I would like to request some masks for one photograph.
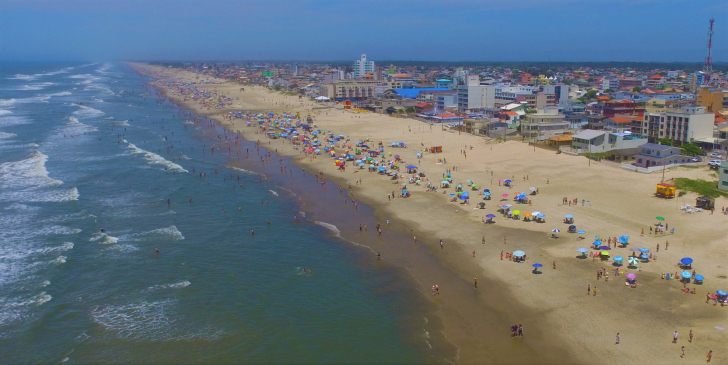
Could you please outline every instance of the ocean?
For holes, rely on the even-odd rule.
[[[364,221],[372,228],[376,221],[369,206],[344,204],[337,187],[325,187],[286,160],[274,156],[269,164],[248,163],[222,151],[208,152],[225,138],[224,131],[201,119],[186,117],[148,85],[149,80],[122,63],[1,63],[0,68],[0,363],[271,363],[394,363],[447,362],[454,350],[431,335],[432,308],[402,269],[373,259],[378,241],[373,229],[358,237],[342,237],[340,232]],[[240,147],[259,153],[251,141]]]

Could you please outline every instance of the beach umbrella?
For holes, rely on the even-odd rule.
[[[440,183],[443,184],[449,184],[449,181],[445,180],[444,180]]]
[[[585,253],[589,252],[589,250],[585,248],[580,248],[576,250],[578,251],[577,252]]]
[[[493,218],[496,216],[493,214],[489,214],[485,216],[488,218]]]
[[[607,246],[600,246],[599,248],[600,250],[604,250],[606,251],[611,250],[611,247]]]
[[[623,244],[627,244],[628,242],[629,236],[623,235],[618,238],[618,241]]]
[[[580,230],[576,232],[579,234],[584,234],[587,232],[584,230]]]
[[[508,195],[510,194],[504,194],[501,196],[506,197],[510,196]]]
[[[490,190],[486,188],[485,190],[484,188],[484,192],[490,192]]]
[[[517,196],[521,194],[520,192],[515,192],[514,195]]]
[[[478,188],[479,185],[477,183],[473,183],[471,186],[474,188]]]
[[[595,241],[594,240],[593,245],[598,247],[599,246],[601,245],[601,241]]]
[[[649,255],[645,254],[643,254],[639,256],[641,257],[639,258],[648,259],[649,257]]]
[[[692,274],[691,273],[687,271],[684,271],[680,274],[682,278],[686,279],[690,279],[692,276]]]
[[[379,171],[383,172],[387,170],[386,169],[385,167],[379,167],[378,170]]]
[[[515,215],[520,215],[521,211],[520,213],[520,210],[514,210],[513,213]]]
[[[534,187],[530,187],[529,190],[533,192],[535,192],[537,189]]]
[[[660,216],[657,216],[656,219],[658,220],[663,221],[666,219]]]
[[[409,194],[409,191],[405,190],[404,190],[400,192],[404,194]]]
[[[544,266],[540,263],[534,263],[532,266],[536,268]]]
[[[616,262],[621,262],[623,261],[623,257],[621,256],[617,256],[612,259]]]
[[[698,281],[703,281],[704,279],[704,277],[702,275],[696,274],[694,277],[695,280]]]
[[[513,211],[508,211],[507,214],[509,215],[513,215]]]
[[[416,156],[418,157],[422,157],[422,154],[418,152],[417,154],[416,152]]]
[[[564,216],[566,217],[564,218],[570,219],[574,218],[574,216],[570,214],[568,214]]]
[[[546,216],[545,214],[541,213],[540,213],[537,215],[535,216],[540,219],[544,219]]]
[[[510,204],[506,204],[501,206],[503,209],[508,209],[513,206]]]
[[[492,194],[489,192],[484,192],[485,197],[486,196],[490,196]]]
[[[522,215],[525,217],[529,217],[533,215],[532,214],[528,212],[524,212]]]
[[[629,257],[628,259],[628,263],[631,265],[635,265],[639,263],[639,260],[637,258],[633,257]]]
[[[505,183],[509,183],[512,181],[510,180],[505,180]]]
[[[451,173],[446,173],[446,176],[449,177],[451,176]]]
[[[468,180],[467,182],[471,184],[473,183],[473,180]]]
[[[725,296],[727,295],[726,291],[722,290],[718,290],[716,293],[721,296]]]
[[[517,257],[521,257],[525,255],[525,252],[523,251],[518,250],[513,252],[513,256]]]
[[[693,263],[693,259],[691,258],[687,257],[680,260],[681,264],[685,265],[689,265]]]
[[[357,165],[361,167],[365,166],[366,165],[362,162],[361,162]]]
[[[644,253],[649,253],[650,251],[648,249],[644,248],[639,248],[638,251]]]
[[[627,275],[626,273],[626,277],[630,279],[635,279],[636,277],[636,275],[632,273],[628,273]]]
[[[556,228],[551,230],[553,231],[551,232],[558,233],[560,232],[560,230]]]
[[[414,165],[407,165],[406,168],[409,169],[415,169],[418,167]]]
[[[609,256],[610,254],[610,253],[606,251],[602,251],[601,250],[600,255],[605,256]]]

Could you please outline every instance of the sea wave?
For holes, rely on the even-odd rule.
[[[0,164],[0,187],[8,189],[13,189],[33,187],[41,187],[58,186],[62,184],[62,181],[50,178],[47,170],[45,166],[48,157],[39,151],[35,151],[31,156],[23,160]]]
[[[6,107],[11,106],[16,104],[41,103],[47,103],[51,96],[44,95],[40,95],[42,96],[37,96],[25,98],[0,99],[0,107]]]
[[[278,193],[272,190],[269,190],[270,193],[275,196],[278,196]]]
[[[185,238],[175,225],[171,226],[152,230],[123,236],[120,239],[123,241],[141,242],[144,241],[177,241],[184,240]]]
[[[76,105],[80,108],[72,113],[72,114],[82,118],[92,118],[99,117],[105,115],[105,113],[104,112],[94,108],[89,107],[82,105]]]
[[[107,234],[102,232],[98,232],[93,235],[92,236],[89,240],[89,241],[94,242],[98,241],[103,244],[115,244],[117,243],[119,239],[115,237],[107,235]]]
[[[339,236],[341,232],[340,231],[337,226],[334,225],[329,223],[318,221],[314,221],[314,224],[319,225],[329,230],[334,233],[335,233],[335,235]]]
[[[71,116],[68,119],[69,130],[63,131],[68,133],[67,134],[77,135],[79,134],[97,131],[99,130],[95,127],[79,122],[76,117]]]
[[[4,132],[0,132],[0,139],[5,139],[12,138],[17,136],[16,134]]]
[[[72,93],[68,91],[64,91],[62,92],[54,93],[50,94],[46,94],[46,96],[57,97],[63,96],[67,96],[72,95]]]
[[[52,261],[52,263],[60,265],[61,264],[65,264],[66,262],[67,257],[65,256],[58,256],[57,258]]]
[[[166,170],[170,170],[180,172],[189,172],[181,166],[166,159],[156,154],[139,148],[135,145],[129,142],[128,147],[133,154],[139,154],[143,155],[147,162],[153,165],[159,165],[163,166]]]
[[[192,284],[190,282],[186,280],[177,283],[169,284],[161,284],[152,286],[147,289],[148,290],[169,289],[177,289],[186,287]]]
[[[46,292],[42,292],[37,295],[26,300],[7,303],[4,303],[3,307],[8,308],[14,308],[19,307],[30,306],[34,305],[39,306],[51,300],[52,296],[48,295]]]
[[[4,116],[0,116],[0,127],[23,125],[31,124],[31,120],[23,116],[7,115]]]
[[[16,90],[30,91],[34,91],[41,90],[49,86],[51,86],[55,84],[56,83],[49,82],[46,82],[42,83],[32,83],[24,85],[22,85],[16,88]]]
[[[13,114],[12,111],[3,109],[0,109],[0,116],[6,115]]]

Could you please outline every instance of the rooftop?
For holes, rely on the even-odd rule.
[[[575,138],[590,140],[606,134],[604,131],[592,130],[584,130],[573,136]]]
[[[444,88],[414,88],[412,89],[392,89],[393,91],[404,98],[408,98],[412,99],[416,98],[419,94],[420,92],[425,91],[447,91],[450,89]]]

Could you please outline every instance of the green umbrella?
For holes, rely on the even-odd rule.
[[[635,265],[639,263],[639,260],[637,258],[633,257],[629,257],[628,259],[628,263],[631,265]]]
[[[658,220],[663,221],[666,219],[660,216],[657,216],[656,219]]]

